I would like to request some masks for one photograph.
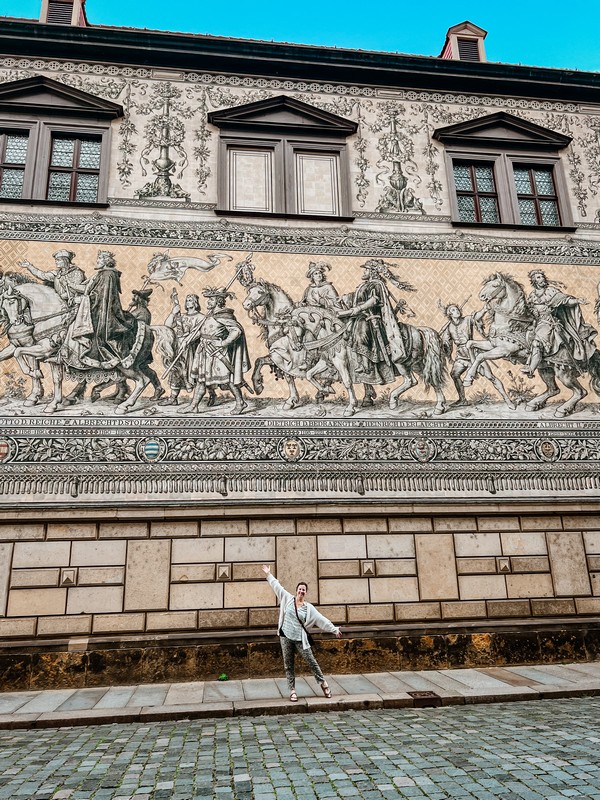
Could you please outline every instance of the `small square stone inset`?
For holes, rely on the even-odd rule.
[[[364,577],[375,577],[375,562],[372,560],[361,560],[361,575]]]
[[[498,573],[505,574],[511,572],[511,562],[509,557],[497,557],[496,560],[497,569]]]
[[[232,569],[230,563],[221,563],[217,565],[216,577],[217,581],[227,581],[231,580],[232,576]]]
[[[78,570],[74,568],[62,568],[60,575],[60,586],[74,586],[77,584],[77,580]]]

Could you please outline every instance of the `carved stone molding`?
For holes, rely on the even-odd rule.
[[[0,505],[58,505],[96,502],[177,504],[183,501],[201,505],[221,497],[240,502],[269,502],[283,499],[369,498],[458,499],[522,498],[523,494],[560,496],[564,493],[596,496],[600,485],[600,422],[421,420],[317,420],[173,419],[113,418],[81,418],[0,418]]]
[[[141,219],[99,214],[85,215],[32,214],[3,212],[0,216],[0,238],[11,240],[51,241],[111,245],[119,244],[158,247],[168,246],[195,249],[220,249],[341,255],[365,257],[372,256],[458,260],[472,259],[482,261],[597,265],[600,260],[600,242],[575,240],[568,238],[544,238],[528,239],[464,234],[460,231],[436,234],[427,233],[421,234],[366,230],[356,227],[295,228],[234,223],[224,220],[212,222],[188,222]]]

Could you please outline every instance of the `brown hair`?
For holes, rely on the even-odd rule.
[[[308,585],[305,580],[304,582],[303,580],[297,583],[296,590],[297,591],[299,586],[302,585],[303,585],[306,587],[306,591],[308,591]]]

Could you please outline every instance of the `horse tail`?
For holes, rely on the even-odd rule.
[[[588,368],[590,376],[590,385],[595,393],[600,396],[600,352],[596,349],[593,353],[588,362]]]
[[[441,339],[437,331],[427,327],[423,327],[418,329],[422,337],[424,349],[423,358],[423,368],[422,375],[426,390],[430,388],[439,389],[444,385],[447,376],[446,363],[446,356]]]
[[[173,329],[163,325],[152,325],[150,329],[154,336],[157,351],[160,356],[164,366],[171,364],[176,355],[178,342],[177,337]]]

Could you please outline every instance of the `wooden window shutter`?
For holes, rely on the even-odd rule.
[[[476,62],[481,61],[477,39],[465,38],[457,38],[459,60]]]

